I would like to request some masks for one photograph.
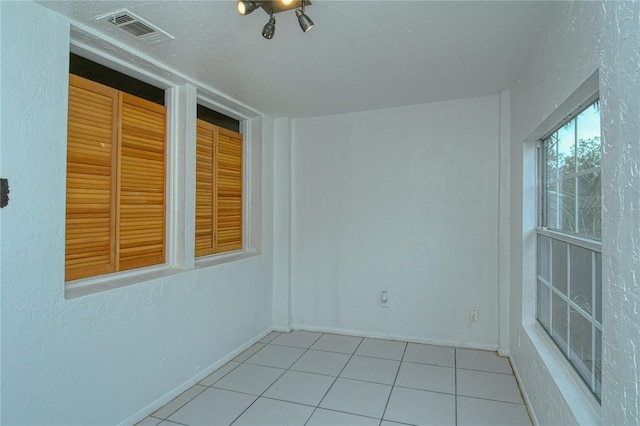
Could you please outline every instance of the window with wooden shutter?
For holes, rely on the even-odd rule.
[[[114,270],[115,264],[114,248],[115,240],[115,184],[116,174],[114,164],[117,147],[117,131],[118,91],[70,74],[68,119],[67,174],[66,222],[66,281],[108,273]]]
[[[121,130],[120,135],[118,205],[118,270],[125,270],[164,263],[165,255],[165,130],[166,115],[165,107],[125,93],[121,93]]]
[[[241,249],[242,243],[242,135],[223,128],[218,128],[217,153],[216,159],[217,183],[216,248],[216,252],[222,252]]]
[[[74,75],[70,75],[68,129],[66,225],[66,281],[163,263],[165,259],[165,233],[166,107],[159,105]]]
[[[242,196],[243,178],[242,155],[242,134],[197,119],[196,194],[196,231],[195,246],[196,256],[200,256],[242,249]]]
[[[195,253],[197,257],[215,253],[214,225],[215,223],[215,192],[214,153],[217,127],[202,120],[197,120],[196,174],[196,220]]]

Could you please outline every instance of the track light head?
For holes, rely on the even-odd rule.
[[[311,0],[237,0],[237,10],[240,15],[246,15],[251,13],[256,9],[261,8],[270,16],[269,20],[262,29],[262,36],[266,39],[273,39],[275,32],[275,26],[276,22],[274,15],[278,13],[287,11],[294,10],[301,28],[304,33],[314,27],[314,23],[305,13],[305,5],[311,5]]]
[[[269,20],[263,29],[262,34],[264,38],[269,40],[273,38],[275,31],[275,27],[276,21],[272,14]]]
[[[242,15],[246,15],[251,13],[252,12],[256,9],[260,7],[260,2],[251,0],[238,0],[237,4],[237,8],[238,12]]]
[[[298,18],[299,24],[303,32],[306,32],[313,28],[314,24],[312,20],[305,14],[303,10],[299,9],[296,9],[296,15]]]

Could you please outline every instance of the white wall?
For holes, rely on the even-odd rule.
[[[464,346],[498,348],[498,145],[500,96],[492,96],[370,112],[294,120],[292,127],[292,229],[291,234],[292,318],[294,327],[394,337]],[[381,290],[389,291],[391,307],[383,308],[378,305]],[[474,306],[480,308],[480,322],[469,324],[469,309]]]
[[[632,258],[640,240],[640,223],[636,212],[639,201],[637,173],[632,172],[640,159],[639,123],[638,48],[640,44],[639,3],[613,2],[604,5],[598,2],[558,2],[553,4],[545,26],[538,35],[517,84],[512,90],[511,177],[511,357],[531,408],[539,424],[637,424],[639,419],[638,389],[639,367],[635,361],[640,354],[638,349],[640,322],[637,313],[638,297],[637,258]],[[599,68],[600,75],[601,115],[603,139],[603,283],[604,375],[602,408],[590,403],[582,385],[556,356],[555,348],[538,335],[534,321],[535,293],[535,252],[531,251],[535,216],[535,147],[522,143],[539,131],[538,127]]]
[[[64,300],[64,240],[67,76],[69,47],[69,24],[66,19],[34,3],[1,1],[1,50],[2,56],[0,138],[1,145],[0,174],[11,182],[10,204],[0,211],[1,249],[0,253],[1,289],[2,424],[113,424],[134,420],[141,410],[169,395],[269,328],[272,322],[272,293],[273,125],[264,117],[263,159],[263,254],[223,265],[184,272],[139,284],[69,300]]]

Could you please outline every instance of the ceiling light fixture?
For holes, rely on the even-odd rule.
[[[273,13],[271,13],[270,18],[266,25],[263,27],[262,36],[266,39],[272,39],[274,35],[275,31],[275,27],[276,21],[274,17],[273,18]]]
[[[296,15],[298,18],[299,24],[303,32],[305,32],[305,33],[311,29],[314,25],[313,21],[304,13],[305,11],[305,3],[306,2],[302,1],[302,8],[300,9],[296,9]]]
[[[311,5],[311,1],[307,0],[237,0],[237,10],[241,15],[245,15],[249,14],[258,8],[262,8],[270,17],[263,29],[262,34],[265,39],[272,39],[275,33],[275,26],[276,22],[274,14],[285,11],[295,9],[295,13],[298,19],[299,24],[303,32],[309,31],[314,25],[313,21],[305,14],[305,6]]]
[[[252,12],[256,9],[260,7],[260,2],[249,0],[238,0],[237,4],[237,8],[238,12],[242,15],[246,15],[251,13]]]

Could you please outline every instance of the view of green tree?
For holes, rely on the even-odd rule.
[[[561,128],[545,140],[545,155],[546,179],[544,216],[548,228],[581,235],[597,239],[601,239],[601,201],[600,180],[601,140],[599,135],[586,138],[580,138],[575,143],[570,139],[571,144],[563,149],[560,145],[579,131],[574,128],[580,124],[580,117],[588,113],[592,116],[591,120],[599,119],[599,102],[592,105],[593,111],[586,110]],[[599,134],[599,121],[596,128]]]

